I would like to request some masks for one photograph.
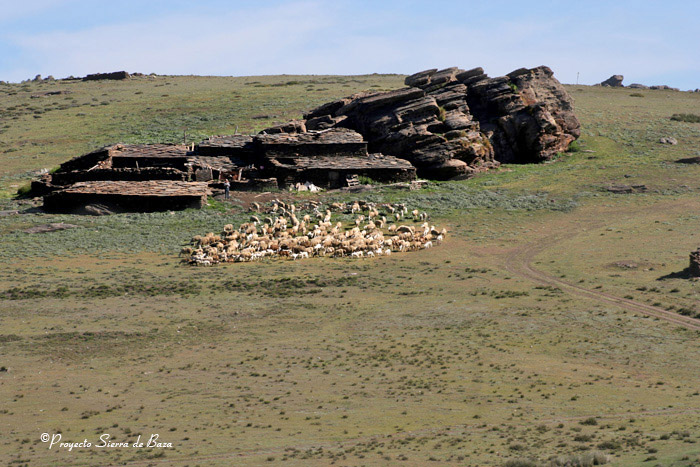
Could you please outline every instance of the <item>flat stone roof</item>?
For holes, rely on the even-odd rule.
[[[292,157],[270,157],[270,161],[274,164],[279,166],[303,170],[310,169],[347,170],[372,169],[414,169],[414,166],[408,161],[391,156],[379,154],[372,154],[366,157],[339,157],[327,156],[306,157],[302,156]]]
[[[194,166],[213,168],[211,169],[228,171],[231,170],[237,170],[240,166],[235,164],[227,157],[203,156],[193,156],[188,158],[188,162],[191,162]]]
[[[332,128],[332,129],[315,132],[299,133],[260,134],[255,136],[255,140],[264,145],[271,144],[297,145],[316,144],[353,144],[365,142],[363,136],[355,131],[341,128]]]
[[[190,146],[171,144],[133,144],[125,145],[119,144],[109,148],[111,157],[127,158],[131,157],[136,158],[141,158],[146,157],[150,158],[157,157],[184,157],[188,155]]]
[[[201,197],[211,193],[206,182],[189,182],[169,180],[149,180],[147,181],[94,181],[78,182],[62,190],[63,193],[78,194],[140,196],[157,196],[161,197],[178,196],[194,196]]]
[[[196,146],[199,148],[223,148],[240,149],[253,142],[253,136],[243,135],[230,135],[226,136],[213,136],[201,142]]]

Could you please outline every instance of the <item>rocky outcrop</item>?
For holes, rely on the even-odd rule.
[[[89,74],[83,78],[84,81],[101,80],[123,80],[130,79],[129,73],[125,71],[116,71],[118,72],[105,73]]]
[[[623,75],[614,75],[602,82],[601,81],[601,86],[610,87],[624,87],[622,83],[624,78]]]
[[[498,166],[500,162],[535,162],[549,159],[565,149],[580,133],[580,125],[574,113],[571,99],[548,67],[517,70],[505,77],[489,78],[480,67],[467,71],[454,67],[441,70],[433,69],[420,72],[405,78],[406,88],[386,92],[357,94],[325,104],[305,114],[303,123],[298,121],[264,130],[269,134],[283,132],[298,133],[300,128],[310,131],[321,131],[333,128],[347,128],[359,132],[369,144],[369,150],[406,159],[416,166],[421,176],[440,179],[471,175]]]
[[[649,89],[649,87],[645,85],[637,83],[633,83],[628,86],[627,87],[631,89],[639,89],[644,90]]]
[[[466,100],[466,87],[460,83],[452,82],[455,74],[443,73],[435,79],[431,69],[425,78],[417,78],[416,82],[426,85],[426,89],[410,87],[387,92],[358,94],[326,104],[304,115],[307,130],[322,130],[335,127],[350,128],[360,133],[369,144],[370,152],[382,153],[406,159],[418,168],[421,175],[441,179],[470,174],[496,166],[493,156],[493,151],[487,137],[480,130],[478,122],[472,118]]]
[[[689,267],[688,271],[691,277],[700,277],[700,249],[697,250],[690,253],[690,260]]]
[[[491,139],[497,160],[503,162],[518,163],[539,162],[551,159],[559,153],[567,150],[570,143],[580,136],[580,124],[573,110],[573,101],[548,67],[543,66],[531,69],[518,69],[503,77],[490,78],[484,74],[481,68],[459,73],[456,77],[467,87],[467,101],[472,114],[478,118],[482,131],[492,134]]]
[[[665,85],[657,85],[653,86],[650,86],[649,89],[656,90],[664,90],[681,91],[679,90],[681,89],[672,87]]]

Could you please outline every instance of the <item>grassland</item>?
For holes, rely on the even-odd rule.
[[[329,465],[502,465],[519,460],[524,466],[604,452],[613,465],[699,465],[700,347],[697,331],[555,284],[569,284],[687,316],[700,312],[697,283],[684,276],[688,252],[698,247],[699,165],[674,163],[678,159],[700,156],[700,124],[670,120],[673,114],[698,114],[700,95],[667,91],[639,91],[569,86],[584,128],[579,149],[545,165],[513,166],[466,181],[438,183],[421,192],[374,191],[367,198],[405,202],[433,213],[433,223],[447,226],[451,233],[443,245],[432,250],[363,261],[321,259],[308,261],[229,264],[208,269],[182,266],[176,253],[191,237],[247,218],[238,200],[200,211],[87,217],[30,212],[0,218],[0,330],[1,458],[7,465]],[[285,76],[237,78],[175,77],[140,78],[127,83],[48,83],[0,86],[0,181],[2,210],[27,208],[9,196],[36,170],[52,167],[70,157],[109,142],[181,141],[184,127],[192,139],[212,134],[255,131],[333,98],[361,90],[398,88],[404,77],[375,75],[352,77]],[[61,432],[64,441],[96,443],[103,432],[119,443],[158,433],[171,449],[48,449],[40,434]],[[80,227],[46,234],[25,234],[23,229],[48,222],[69,222]],[[645,193],[612,194],[607,186],[645,184]],[[676,146],[658,144],[667,135],[679,140]],[[46,91],[72,92],[32,98]]]

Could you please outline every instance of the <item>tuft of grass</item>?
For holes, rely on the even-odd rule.
[[[442,122],[444,122],[446,118],[446,110],[444,107],[440,106],[439,107],[438,119]]]

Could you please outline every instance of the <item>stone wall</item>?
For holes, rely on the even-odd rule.
[[[51,177],[51,181],[53,185],[67,185],[83,181],[112,180],[129,180],[133,181],[154,180],[178,180],[183,181],[187,180],[187,173],[177,169],[168,167],[148,167],[141,169],[129,168],[97,169],[86,171],[56,172]]]

